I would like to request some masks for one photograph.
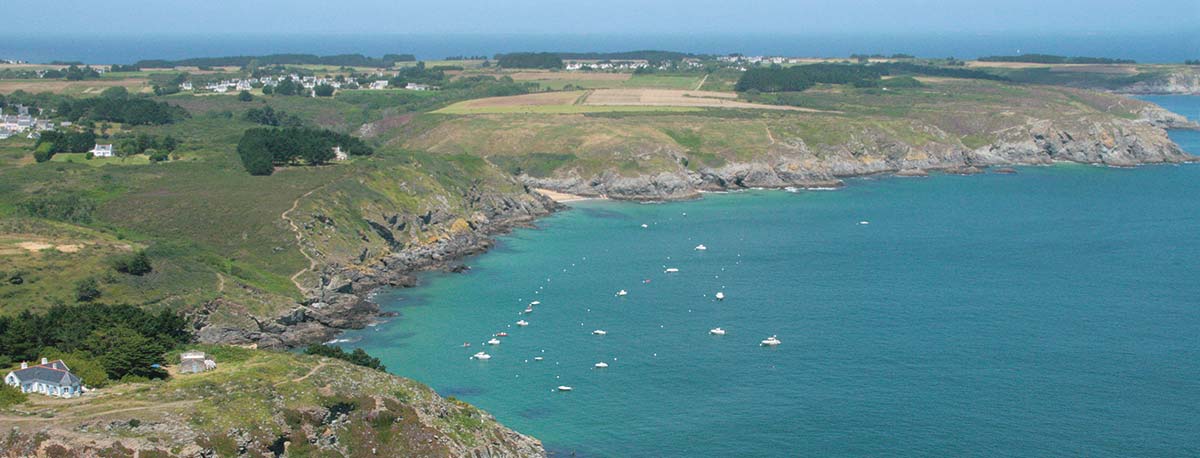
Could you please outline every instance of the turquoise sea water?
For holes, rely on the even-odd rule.
[[[844,190],[820,192],[759,191],[708,195],[697,201],[663,204],[585,202],[502,239],[497,249],[468,261],[468,274],[427,274],[421,287],[384,293],[376,298],[400,318],[344,336],[383,360],[390,369],[490,411],[504,424],[537,437],[559,456],[1197,456],[1200,446],[1200,165],[1115,169],[1081,166],[1022,168],[1017,175],[948,176],[852,180]],[[1182,113],[1200,106],[1195,98],[1154,100]],[[1173,133],[1191,152],[1200,152],[1200,135]],[[511,334],[496,348],[483,343],[500,330]],[[777,348],[761,348],[758,342],[773,334],[783,342]],[[467,359],[481,349],[495,356],[489,362]],[[518,314],[534,299],[541,302],[530,315]],[[558,384],[575,387],[569,394],[553,391]],[[708,335],[717,325],[729,331],[725,336]],[[723,290],[728,298],[715,302],[712,294]]]

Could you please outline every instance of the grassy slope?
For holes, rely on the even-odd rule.
[[[215,371],[192,375],[177,375],[166,381],[117,385],[89,397],[63,401],[35,395],[25,404],[0,411],[0,425],[6,432],[18,425],[23,433],[53,427],[53,437],[67,436],[77,445],[93,440],[119,438],[129,447],[184,454],[203,448],[215,451],[219,457],[236,455],[239,446],[246,446],[252,453],[269,454],[268,448],[280,438],[290,441],[289,451],[292,456],[369,456],[373,448],[397,456],[458,456],[470,448],[501,444],[511,446],[514,441],[490,416],[464,403],[442,399],[428,388],[415,382],[333,359],[228,347],[201,346],[219,363]],[[0,440],[1,449],[18,450],[38,440],[31,433],[18,440],[11,434]],[[339,407],[346,411],[346,419],[328,413]],[[95,425],[113,425],[111,431]]]
[[[778,141],[802,141],[810,148],[831,153],[859,141],[897,142],[916,147],[932,142],[974,148],[994,142],[1006,128],[1024,124],[1031,117],[1081,124],[1114,116],[1132,118],[1141,104],[1115,96],[1063,88],[1015,85],[985,81],[940,79],[927,82],[927,87],[887,91],[826,86],[800,93],[758,96],[758,100],[838,112],[834,113],[776,113],[746,110],[708,110],[697,113],[619,113],[583,115],[493,114],[450,116],[427,115],[421,122],[414,122],[395,141],[407,148],[457,154],[471,154],[495,158],[494,162],[531,161],[527,158],[553,157],[555,167],[527,167],[544,173],[573,170],[586,177],[605,170],[630,175],[675,170],[679,165],[666,151],[683,152],[692,168],[701,163],[715,167],[729,161],[745,161],[766,155]],[[507,155],[525,159],[504,159]]]
[[[300,200],[296,218],[310,221],[315,213],[336,216],[342,231],[312,242],[320,253],[343,261],[362,249],[355,244],[368,244],[380,255],[382,242],[360,216],[367,213],[376,216],[386,209],[402,212],[446,208],[469,217],[469,207],[463,203],[462,183],[476,178],[506,192],[521,193],[496,167],[461,168],[442,158],[423,157],[395,148],[383,147],[375,157],[328,166],[286,168],[267,178],[246,175],[236,155],[236,142],[242,131],[255,125],[239,120],[244,110],[266,104],[334,130],[347,131],[396,111],[373,100],[383,94],[359,94],[350,100],[277,97],[239,103],[234,96],[170,96],[165,99],[189,108],[194,118],[173,125],[136,127],[128,132],[175,136],[184,142],[178,153],[184,160],[151,165],[142,158],[87,161],[77,155],[66,155],[38,165],[31,160],[32,141],[20,137],[0,141],[0,274],[22,273],[23,283],[0,282],[0,314],[74,302],[73,284],[87,277],[100,279],[103,301],[192,309],[219,296],[240,303],[264,317],[290,307],[302,295],[289,278],[309,265],[297,247],[294,233],[281,215]],[[77,224],[55,223],[54,244],[85,246],[77,253],[65,253],[50,249],[31,255],[16,244],[47,237],[51,223],[21,218],[16,204],[39,194],[76,194],[95,203],[93,221]],[[148,247],[156,272],[141,278],[117,274],[107,265],[111,258],[139,247]],[[411,233],[414,243],[451,229],[436,226]]]

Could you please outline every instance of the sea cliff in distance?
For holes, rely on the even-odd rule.
[[[0,425],[16,432],[0,442],[18,454],[154,452],[190,456],[283,453],[337,455],[404,450],[416,455],[537,456],[545,453],[536,440],[499,426],[487,413],[371,367],[370,357],[333,354],[294,355],[280,352],[329,341],[346,329],[364,328],[382,317],[369,295],[380,286],[413,286],[418,270],[462,268],[461,258],[490,248],[493,236],[564,208],[545,193],[637,200],[689,199],[706,190],[840,186],[844,178],[875,174],[978,173],[990,167],[1068,162],[1122,167],[1195,161],[1167,136],[1166,129],[1198,127],[1183,117],[1119,93],[1195,91],[1195,66],[1116,63],[969,62],[896,55],[828,59],[641,51],[617,53],[522,53],[428,61],[397,53],[379,57],[294,55],[90,65],[12,63],[0,65],[5,125],[0,145],[0,312],[8,339],[0,339],[4,366],[52,353],[78,366],[95,393],[64,401],[14,393],[0,412]],[[45,338],[20,323],[123,305],[157,314],[161,329],[132,329],[128,322]],[[196,376],[177,373],[178,353],[196,344],[216,357],[217,370]],[[156,369],[143,371],[114,358],[129,348],[152,349],[136,353]]]

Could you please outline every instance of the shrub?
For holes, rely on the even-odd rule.
[[[237,97],[239,101],[244,102],[249,102],[253,100],[253,96],[247,91],[241,91],[238,95]]]
[[[129,255],[119,257],[112,262],[113,269],[122,273],[139,276],[144,275],[152,271],[152,266],[148,257],[143,250]]]
[[[23,403],[28,400],[28,396],[15,387],[5,384],[0,386],[0,408],[4,408]]]
[[[76,300],[79,302],[91,302],[100,297],[101,293],[98,286],[98,282],[93,278],[87,278],[77,283],[75,289]]]

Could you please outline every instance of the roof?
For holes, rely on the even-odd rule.
[[[69,372],[66,365],[60,360],[56,360],[46,364],[34,366],[24,369],[17,370],[12,372],[22,382],[40,382],[49,384],[64,385],[75,385],[81,383],[81,379],[77,376]]]

